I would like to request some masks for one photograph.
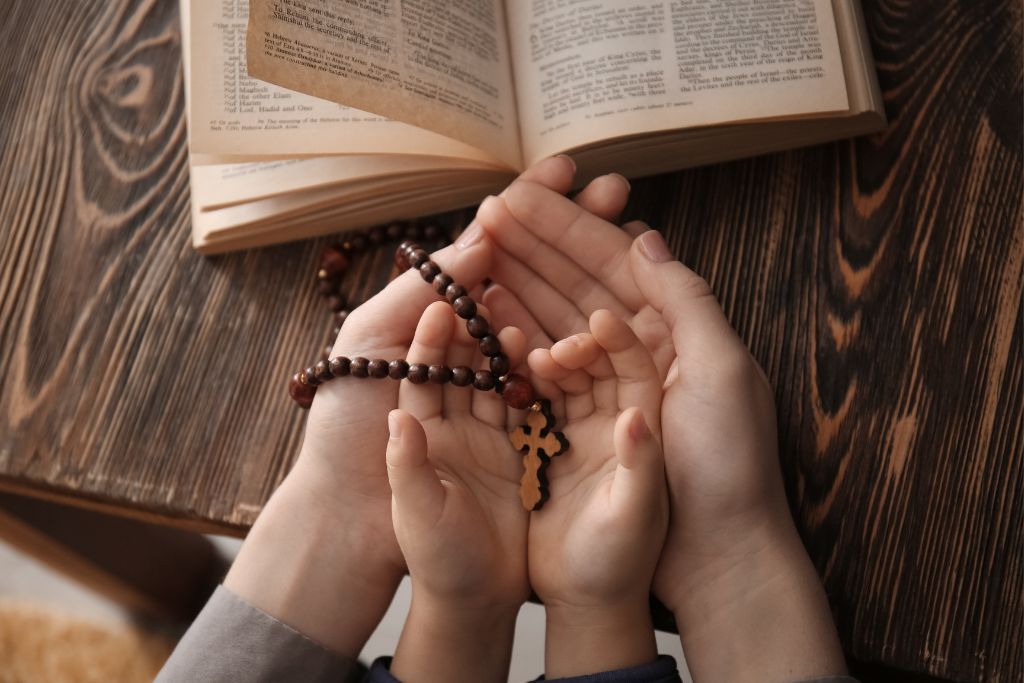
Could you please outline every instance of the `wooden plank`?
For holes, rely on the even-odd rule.
[[[882,136],[638,181],[629,214],[663,228],[678,254],[710,280],[732,319],[776,386],[787,485],[802,533],[826,582],[847,648],[855,657],[959,680],[1010,681],[1020,678],[1022,407],[1021,279],[1024,250],[1021,233],[1021,9],[1015,0],[954,0],[944,3],[864,1],[891,125]],[[0,353],[0,486],[83,500],[136,515],[239,533],[251,522],[298,452],[303,416],[289,404],[283,382],[299,361],[314,357],[330,326],[314,292],[311,270],[321,241],[217,258],[198,258],[188,246],[188,191],[176,2],[169,0],[41,0],[0,9]],[[371,292],[385,280],[390,256],[381,253],[360,263],[349,278],[352,290]]]

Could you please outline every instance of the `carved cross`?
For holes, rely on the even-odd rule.
[[[548,484],[546,470],[552,458],[562,454],[569,448],[569,442],[561,432],[553,431],[555,421],[548,400],[540,401],[540,408],[529,412],[526,424],[518,427],[508,434],[510,441],[515,449],[523,454],[524,473],[520,482],[519,495],[524,508],[529,511],[539,510],[549,497]]]

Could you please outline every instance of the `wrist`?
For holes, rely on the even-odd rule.
[[[643,594],[599,605],[575,605],[545,603],[546,620],[545,673],[548,678],[561,678],[615,670],[647,664],[657,659],[657,649],[647,594]]]
[[[418,590],[414,580],[411,606],[390,669],[396,678],[424,683],[455,680],[502,681],[507,678],[515,627],[519,606],[508,604],[470,604],[436,599]]]
[[[225,587],[267,613],[340,654],[355,658],[379,622],[390,603],[403,573],[401,568],[379,551],[381,540],[361,516],[314,495],[302,477],[293,472],[273,495],[258,518],[224,581]]]
[[[775,679],[800,679],[845,673],[845,663],[823,587],[788,515],[784,524],[765,523],[759,533],[748,536],[727,559],[703,567],[701,573],[685,582],[687,590],[673,595],[668,606],[674,613],[690,670],[695,680],[726,680],[741,683]],[[722,650],[727,643],[729,657]]]

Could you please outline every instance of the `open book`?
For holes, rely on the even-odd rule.
[[[579,182],[608,171],[639,176],[878,131],[886,122],[858,0],[307,0],[182,0],[192,173],[194,244],[200,251],[213,252],[279,242],[465,206],[504,186],[516,173],[543,157],[566,152],[579,164]]]

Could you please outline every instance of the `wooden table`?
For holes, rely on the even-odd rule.
[[[731,318],[776,386],[786,482],[802,534],[825,581],[847,651],[854,658],[961,680],[1021,680],[1023,368],[1022,357],[1022,11],[1018,0],[950,0],[944,3],[864,0],[891,125],[884,135],[635,182],[629,215],[663,228],[681,259],[709,278]],[[0,483],[7,491],[192,530],[243,535],[289,467],[302,437],[303,417],[283,392],[283,381],[299,359],[314,355],[328,328],[309,273],[321,243],[311,242],[216,258],[200,258],[189,247],[189,201],[177,3],[172,0],[39,1],[4,4],[0,17]],[[357,270],[350,286],[368,292],[382,284],[387,254]],[[30,534],[25,504],[8,499],[14,530]]]

